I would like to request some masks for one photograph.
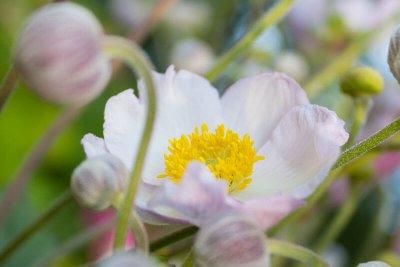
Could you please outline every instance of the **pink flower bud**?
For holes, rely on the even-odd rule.
[[[264,267],[269,266],[269,255],[267,252],[266,244],[262,230],[257,227],[252,221],[237,215],[233,215],[227,217],[221,218],[202,228],[197,237],[194,248],[195,248],[196,261],[199,266],[220,267],[224,266],[239,267],[251,266],[256,267]]]
[[[91,209],[102,210],[107,208],[114,204],[119,202],[124,193],[124,189],[126,185],[127,178],[129,174],[124,164],[116,157],[109,155],[102,155],[87,160],[80,164],[73,172],[71,182],[71,190],[78,202],[83,206]]]
[[[79,5],[65,2],[50,4],[38,10],[30,17],[21,34],[16,47],[15,56],[15,66],[21,77],[30,87],[47,100],[62,104],[83,104],[93,99],[104,89],[109,80],[111,73],[111,66],[106,56],[102,53],[101,42],[103,31],[100,24],[92,13]]]

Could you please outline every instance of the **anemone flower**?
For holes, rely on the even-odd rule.
[[[171,65],[164,74],[153,73],[158,103],[155,126],[135,202],[135,207],[144,220],[150,223],[188,223],[202,226],[214,218],[230,212],[236,212],[251,216],[264,229],[270,227],[296,207],[312,192],[325,176],[336,160],[340,152],[340,147],[349,139],[343,123],[334,112],[323,107],[310,104],[303,89],[293,80],[283,73],[268,72],[241,79],[234,84],[220,97],[217,91],[205,78],[184,70],[176,72]],[[105,108],[104,139],[87,133],[82,142],[88,158],[108,152],[122,160],[128,169],[132,169],[144,124],[147,103],[144,85],[139,82],[139,97],[130,89],[110,98]]]

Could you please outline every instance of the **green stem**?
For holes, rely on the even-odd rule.
[[[150,252],[153,252],[158,250],[164,247],[179,241],[187,237],[191,236],[197,232],[198,228],[194,226],[190,226],[192,227],[187,227],[175,232],[161,238],[155,241],[150,244]]]
[[[330,244],[331,242],[335,240],[345,227],[348,223],[352,217],[362,197],[362,191],[360,185],[353,185],[350,189],[349,195],[344,204],[340,208],[333,219],[332,219],[330,223],[327,227],[325,232],[319,237],[319,239],[315,245],[315,251],[319,253],[323,252]]]
[[[291,243],[280,240],[274,239],[267,239],[267,249],[271,254],[285,257],[299,261],[303,263],[307,266],[330,267],[319,255],[312,251],[304,247]]]
[[[252,28],[243,38],[224,54],[220,58],[216,63],[205,75],[206,78],[211,81],[215,80],[228,66],[231,62],[239,56],[243,54],[265,30],[279,22],[288,12],[292,6],[295,0],[281,0],[265,13],[255,24]]]
[[[7,258],[15,252],[23,242],[27,240],[44,226],[51,219],[57,214],[69,203],[73,200],[72,196],[71,196],[70,192],[66,192],[58,198],[52,205],[33,222],[18,235],[10,242],[8,244],[0,253],[0,262],[4,261]]]
[[[132,69],[137,71],[140,77],[142,77],[147,90],[147,108],[146,121],[135,160],[133,169],[125,198],[122,204],[121,209],[118,214],[118,220],[114,245],[114,249],[123,248],[131,213],[134,212],[133,208],[135,197],[140,180],[143,167],[144,167],[145,158],[148,148],[153,130],[156,110],[156,97],[153,79],[150,70],[152,66],[146,56],[139,47],[129,40],[117,37],[106,37],[104,41],[104,52],[113,58],[117,58],[122,60],[129,65]],[[141,231],[140,227],[133,228],[134,234],[147,235]]]
[[[367,44],[366,42],[371,39],[372,33],[371,33],[356,37],[352,43],[338,56],[329,64],[307,82],[304,86],[304,88],[308,95],[311,99],[315,98],[326,86],[330,84],[338,77],[344,74],[352,65],[355,59],[357,59],[362,52],[364,51]]]
[[[37,261],[31,266],[37,267],[48,266],[53,266],[52,264],[58,257],[67,255],[69,253],[80,247],[89,241],[105,232],[105,231],[110,230],[113,226],[116,220],[111,220],[113,221],[93,227],[78,234],[71,239],[67,242],[59,246],[53,250],[43,256],[39,257]]]
[[[195,266],[194,263],[194,253],[192,248],[186,256],[181,266],[182,267],[191,267]]]
[[[0,112],[1,112],[11,93],[15,88],[18,80],[18,76],[14,66],[12,66],[6,75],[1,86],[0,87]]]
[[[360,131],[364,124],[368,115],[370,99],[361,97],[357,98],[354,98],[354,99],[353,121],[351,126],[349,139],[345,146],[346,148],[354,144],[355,141],[358,136]]]
[[[135,233],[134,237],[135,241],[135,247],[141,250],[146,254],[148,253],[149,249],[149,242],[147,234],[146,229],[143,223],[140,219],[136,212],[132,212],[131,215],[130,221],[130,225],[133,230],[138,229],[140,229],[138,231],[134,231]]]

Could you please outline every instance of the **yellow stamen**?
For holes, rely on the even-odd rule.
[[[249,135],[240,136],[231,130],[225,129],[224,125],[218,125],[214,133],[210,132],[207,125],[203,124],[200,130],[197,126],[194,131],[188,135],[183,135],[179,138],[174,138],[170,140],[168,149],[169,153],[164,155],[165,163],[165,172],[157,176],[160,178],[168,178],[177,183],[181,180],[187,164],[191,161],[196,160],[204,163],[216,178],[226,180],[229,186],[228,190],[230,193],[239,191],[245,188],[252,180],[253,166],[255,162],[265,159],[257,154],[252,141]]]

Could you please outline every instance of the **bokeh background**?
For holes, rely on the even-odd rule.
[[[371,114],[361,136],[365,137],[384,126],[400,113],[400,87],[390,73],[386,61],[389,39],[399,23],[400,1],[346,0],[299,0],[294,9],[282,22],[265,32],[245,54],[233,63],[215,83],[221,92],[234,81],[241,77],[268,70],[279,70],[287,73],[304,86],[326,66],[335,61],[351,45],[356,46],[354,55],[350,53],[349,62],[341,67],[345,71],[351,64],[371,66],[380,72],[385,81],[385,91],[375,98]],[[173,63],[179,68],[188,68],[201,74],[211,66],[216,57],[231,47],[275,1],[271,0],[182,0],[176,2],[165,16],[152,30],[142,45],[160,72]],[[380,157],[374,154],[355,164],[358,171],[349,170],[345,176],[369,174],[373,176],[373,181],[355,214],[336,244],[326,254],[341,266],[353,263],[369,254],[391,257],[400,250],[396,243],[400,213],[400,155],[395,151]],[[0,229],[0,248],[50,204],[58,196],[69,187],[70,176],[73,170],[84,158],[80,140],[84,134],[90,132],[102,137],[103,112],[104,106],[109,97],[123,90],[136,87],[136,77],[126,68],[121,68],[113,77],[103,94],[86,108],[82,115],[59,137],[36,172],[26,192],[7,220],[6,226]],[[33,93],[24,84],[19,83],[0,117],[0,193],[10,180],[31,148],[59,113],[61,108],[45,102]],[[82,209],[72,203],[7,261],[7,266],[29,266],[33,259],[39,258],[51,249],[58,246],[85,227]],[[107,33],[128,36],[138,30],[155,1],[149,0],[82,0],[77,2],[93,11],[102,23]],[[49,2],[42,0],[0,0],[0,77],[4,77],[12,63],[13,45],[25,20],[31,12]],[[317,209],[300,223],[305,230],[312,228],[318,236],[318,227],[328,221],[346,197],[346,182],[337,183]],[[351,122],[352,106],[351,98],[340,93],[337,76],[310,99],[315,103],[322,104],[336,111],[342,119]],[[75,266],[83,262],[88,254],[88,249],[84,248],[58,260],[55,266]],[[300,242],[308,243],[312,237],[303,238],[299,237]],[[379,2],[379,9],[374,5]]]

